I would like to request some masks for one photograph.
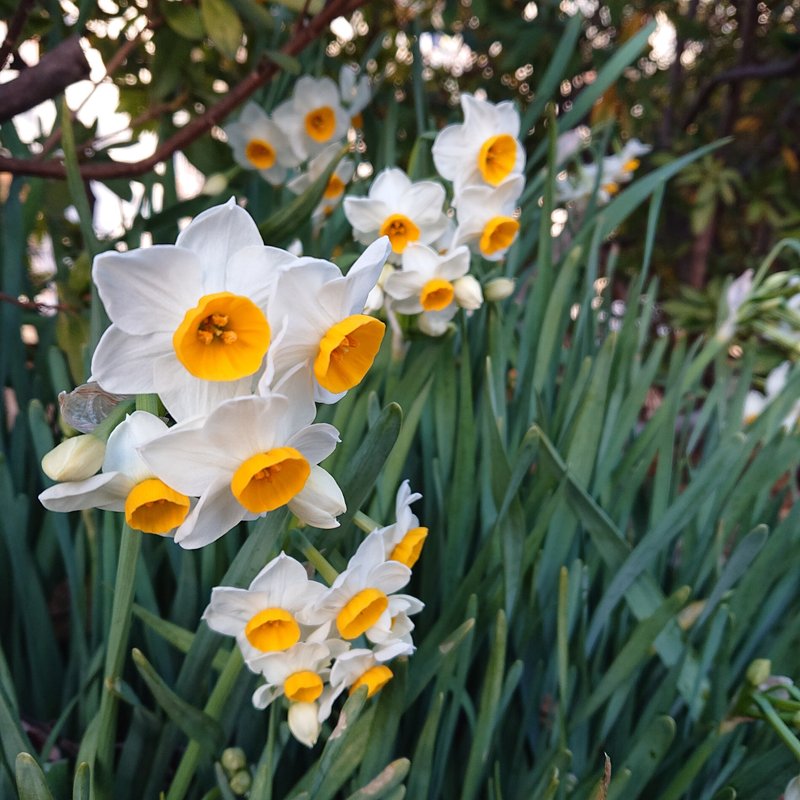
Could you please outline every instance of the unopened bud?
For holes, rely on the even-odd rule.
[[[770,677],[771,671],[771,661],[768,659],[755,659],[750,664],[746,673],[746,680],[753,686],[758,686],[766,681]]]
[[[454,290],[456,303],[462,308],[466,310],[476,310],[482,306],[484,298],[482,289],[480,283],[471,275],[466,275],[454,281]]]
[[[288,714],[288,722],[289,728],[294,738],[302,744],[310,748],[314,746],[319,736],[321,727],[318,717],[318,708],[316,703],[298,702],[291,702]]]
[[[512,295],[515,291],[516,283],[514,279],[501,277],[488,282],[485,288],[485,296],[487,301],[492,302],[499,302],[506,299]]]
[[[442,336],[448,330],[449,324],[449,320],[441,318],[441,317],[423,313],[418,317],[418,324],[419,330],[429,336],[436,337]]]
[[[229,786],[234,794],[240,796],[248,792],[252,783],[252,779],[250,773],[246,770],[241,770],[232,777],[229,782]]]
[[[228,179],[223,173],[216,173],[207,177],[202,189],[202,194],[213,196],[223,193],[228,188]]]
[[[783,800],[800,800],[800,775],[791,780],[784,791]]]
[[[247,765],[247,760],[245,752],[241,748],[236,747],[232,748],[226,748],[223,752],[220,760],[223,767],[228,774],[232,775],[244,769]]]
[[[82,434],[65,440],[44,456],[41,463],[43,472],[54,481],[77,481],[84,480],[94,475],[102,466],[105,454],[105,441],[91,434]]]

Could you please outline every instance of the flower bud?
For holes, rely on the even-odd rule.
[[[466,310],[475,310],[481,307],[484,299],[482,289],[480,283],[471,275],[465,275],[454,282],[455,301],[462,308]]]
[[[228,179],[223,173],[216,173],[208,176],[202,188],[202,194],[210,196],[214,196],[220,194],[225,191],[228,185]]]
[[[436,337],[442,336],[448,329],[449,325],[449,321],[440,317],[423,313],[418,317],[418,324],[419,330],[429,336]]]
[[[292,702],[289,707],[288,720],[289,729],[296,740],[310,748],[314,746],[319,736],[321,727],[318,717],[318,707],[316,702],[311,703],[303,702]]]
[[[747,681],[753,686],[758,686],[766,681],[770,677],[771,671],[771,660],[762,658],[753,660],[747,669],[746,676]]]
[[[485,297],[488,302],[498,302],[506,299],[512,295],[515,289],[516,283],[514,279],[502,277],[488,282],[485,289]]]
[[[82,434],[63,441],[43,457],[41,464],[43,472],[54,481],[78,481],[87,479],[96,473],[102,465],[105,454],[105,442],[99,438],[90,434]]]
[[[783,796],[784,800],[800,800],[800,776],[799,776],[792,779],[784,791]]]
[[[251,789],[252,779],[250,773],[246,770],[240,770],[229,780],[229,785],[233,793],[238,796],[241,796],[247,793]]]
[[[246,755],[242,749],[237,747],[227,748],[223,751],[220,761],[227,774],[232,775],[246,768],[247,764],[247,760]]]

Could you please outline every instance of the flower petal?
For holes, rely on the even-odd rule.
[[[47,489],[39,495],[39,500],[45,508],[52,511],[65,512],[95,508],[116,511],[124,511],[126,496],[135,483],[121,473],[101,473],[83,481],[66,482],[57,484]]]
[[[315,527],[327,529],[338,527],[339,523],[335,518],[346,511],[346,504],[341,490],[336,482],[330,474],[320,467],[312,466],[311,473],[303,489],[288,504],[289,509],[305,524]]]
[[[209,488],[207,492],[203,495],[175,534],[175,542],[185,549],[197,549],[213,542],[220,538],[243,519],[245,510],[231,493],[228,481],[220,481]]]

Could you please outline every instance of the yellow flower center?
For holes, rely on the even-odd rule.
[[[616,182],[610,182],[603,185],[603,189],[608,195],[612,196],[616,194],[620,191],[620,185]]]
[[[484,227],[479,244],[481,253],[485,256],[490,256],[499,251],[508,248],[514,240],[520,227],[518,221],[511,217],[503,216],[498,216],[490,219]]]
[[[203,296],[196,307],[186,312],[183,320],[173,335],[173,345],[177,358],[191,374],[204,380],[215,381],[233,381],[252,374],[259,369],[270,343],[270,329],[265,315],[249,298],[224,292]]]
[[[481,146],[478,157],[478,166],[482,176],[487,183],[497,187],[512,171],[516,162],[517,152],[517,140],[509,134],[501,134],[489,138]]]
[[[367,686],[368,690],[367,698],[371,697],[383,688],[393,677],[392,671],[386,665],[378,665],[371,668],[364,673],[354,682],[349,691],[350,696],[361,686]]]
[[[435,278],[426,282],[420,293],[420,303],[425,311],[438,311],[443,309],[450,305],[454,297],[454,287],[452,283],[444,279],[439,278]]]
[[[287,610],[276,607],[271,607],[258,612],[249,620],[245,628],[245,635],[252,646],[263,652],[284,651],[291,647],[299,641],[301,634],[300,628],[293,615]]]
[[[163,534],[180,525],[188,514],[190,502],[188,497],[175,491],[158,479],[152,478],[136,484],[128,494],[125,504],[126,521],[131,528],[147,533]]]
[[[324,198],[329,200],[337,198],[342,194],[345,188],[345,184],[337,175],[333,174],[330,178],[323,194]]]
[[[318,674],[309,670],[304,670],[291,674],[284,683],[284,692],[286,696],[290,701],[311,703],[318,699],[323,690],[323,684],[322,680]]]
[[[245,147],[245,155],[248,161],[258,169],[269,169],[274,165],[276,158],[276,154],[274,149],[267,141],[260,139],[253,139],[248,141]]]
[[[358,129],[363,128],[364,119],[363,114],[359,112],[359,113],[351,117],[351,123],[353,127]]]
[[[398,544],[393,549],[390,555],[389,560],[400,562],[410,568],[412,568],[419,558],[429,531],[427,527],[418,527],[409,530]]]
[[[320,342],[318,353],[314,362],[314,373],[319,384],[328,391],[335,393],[346,391],[358,384],[369,370],[380,347],[385,330],[385,323],[364,314],[352,315],[337,323],[328,330]]]
[[[231,490],[236,498],[248,511],[258,514],[273,510],[286,504],[302,490],[310,474],[310,465],[300,452],[291,447],[280,447],[250,457],[237,468],[231,480]]]
[[[305,118],[305,128],[308,135],[316,142],[326,142],[331,138],[335,130],[336,121],[334,110],[328,106],[323,106],[310,111]]]
[[[388,597],[381,591],[374,588],[367,588],[354,595],[337,615],[336,622],[340,635],[345,639],[350,640],[355,639],[375,624],[388,606]]]
[[[623,172],[628,173],[634,172],[640,165],[640,161],[636,158],[632,158],[625,163],[622,168]]]
[[[413,242],[419,240],[420,236],[419,228],[406,216],[401,214],[392,214],[384,220],[379,231],[379,236],[388,236],[390,240],[393,251],[399,254],[403,252],[409,242]]]

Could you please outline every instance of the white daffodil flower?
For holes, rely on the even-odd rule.
[[[253,704],[256,708],[265,709],[279,697],[284,696],[291,702],[301,702],[314,703],[323,693],[324,685],[330,675],[330,666],[332,659],[349,649],[349,644],[340,639],[333,639],[322,642],[299,642],[283,652],[262,653],[247,663],[251,669],[263,675],[266,683],[256,689],[252,697]]]
[[[39,499],[48,510],[64,512],[94,508],[124,512],[129,527],[147,533],[168,534],[182,523],[189,513],[190,501],[188,496],[177,491],[158,477],[139,455],[138,447],[162,437],[168,430],[166,424],[156,416],[142,411],[136,411],[119,424],[109,436],[101,473],[84,480],[57,484],[40,493]]]
[[[352,180],[355,170],[354,162],[348,158],[341,159],[329,180],[321,201],[312,213],[312,221],[315,225],[333,212],[343,198],[346,186]],[[298,195],[304,192],[322,175],[339,152],[338,144],[333,144],[324,150],[310,161],[306,172],[289,181],[286,187]]]
[[[495,188],[484,186],[473,186],[465,188],[458,200],[457,212],[458,224],[454,237],[454,247],[465,243],[478,252],[487,260],[496,261],[501,259],[515,240],[519,231],[519,222],[514,215],[518,200],[524,188],[525,182],[522,176],[510,178]]]
[[[498,186],[511,176],[522,174],[525,162],[525,153],[518,139],[520,131],[520,116],[513,103],[509,101],[494,104],[465,93],[460,96],[465,122],[448,126],[437,134],[431,153],[439,175],[453,183],[455,194],[459,202],[462,190],[469,186]]]
[[[246,169],[259,171],[260,175],[272,185],[280,185],[285,181],[287,169],[298,165],[299,160],[283,130],[255,103],[250,102],[245,105],[237,121],[229,123],[223,129],[226,134],[236,162]]]
[[[470,253],[466,246],[458,247],[444,255],[440,255],[429,247],[416,243],[410,243],[403,252],[402,268],[388,277],[384,286],[385,293],[391,297],[394,310],[404,314],[419,314],[423,312],[435,312],[448,321],[454,316],[458,308],[455,298],[455,282],[467,274],[470,266]]]
[[[359,68],[353,64],[346,64],[341,67],[339,75],[339,87],[341,102],[350,117],[353,127],[361,127],[361,113],[372,100],[372,90],[368,76],[360,74]]]
[[[333,664],[330,675],[330,691],[323,695],[320,704],[320,715],[329,714],[333,702],[348,688],[351,695],[362,686],[367,686],[367,698],[371,697],[378,693],[393,677],[393,671],[383,663],[378,662],[373,651],[363,648],[349,650],[338,657]]]
[[[639,157],[650,152],[653,147],[643,144],[639,139],[632,139],[625,143],[620,153],[604,158],[602,164],[602,189],[611,196],[618,192],[621,184],[632,180],[634,171],[640,167]]]
[[[785,361],[771,371],[766,377],[764,394],[754,390],[749,391],[745,398],[743,417],[746,424],[753,422],[776,397],[783,392],[788,379],[791,368],[790,362]],[[782,427],[788,432],[792,431],[800,419],[800,399],[792,408],[782,422]]]
[[[278,273],[298,260],[286,251],[264,246],[253,219],[232,200],[201,213],[181,232],[175,245],[161,245],[124,252],[106,252],[96,257],[92,275],[112,323],[102,336],[92,359],[93,378],[107,391],[129,394],[158,393],[170,414],[178,421],[206,414],[225,399],[251,392],[271,340],[266,309]]]
[[[365,632],[366,638],[376,646],[374,651],[375,659],[379,662],[387,661],[399,656],[412,654],[415,650],[411,634],[415,627],[409,616],[418,613],[424,609],[424,603],[411,595],[394,595],[389,598],[389,604],[387,609],[373,626]]]
[[[286,333],[271,351],[276,376],[280,378],[299,364],[305,364],[309,390],[317,402],[334,403],[343,393],[358,384],[369,370],[380,347],[385,330],[385,323],[362,313],[369,293],[376,284],[390,249],[388,240],[383,238],[369,246],[344,277],[336,265],[319,259],[301,259],[297,266],[282,273],[270,303],[270,314],[278,328],[286,325]]]
[[[429,244],[435,241],[447,228],[447,217],[443,211],[445,191],[441,184],[430,181],[412,182],[405,172],[397,168],[386,168],[379,173],[370,187],[367,197],[346,197],[344,201],[344,213],[353,228],[355,240],[367,244],[382,236],[388,236],[392,247],[392,260],[397,261],[409,243],[414,242]]]
[[[412,512],[410,506],[423,496],[418,493],[411,493],[409,480],[403,480],[396,494],[395,515],[396,520],[394,524],[382,528],[378,528],[367,537],[375,537],[381,542],[385,559],[398,562],[412,569],[420,556],[429,531],[427,527],[421,527],[418,517]]]
[[[341,572],[330,588],[325,591],[309,612],[309,617],[313,622],[320,624],[334,619],[339,634],[344,640],[352,641],[376,624],[389,605],[389,596],[403,588],[410,581],[411,570],[403,564],[393,561],[386,561],[383,542],[379,537],[371,536],[365,539],[349,562],[346,570]]]
[[[282,129],[291,143],[298,158],[302,161],[322,151],[325,147],[342,139],[349,129],[349,116],[340,103],[339,91],[333,80],[327,77],[317,79],[309,76],[303,76],[296,81],[291,98],[280,105],[273,111],[273,119]]]
[[[246,589],[222,586],[213,588],[210,602],[202,617],[211,629],[222,634],[235,637],[245,660],[254,672],[261,671],[250,662],[262,654],[288,650],[303,639],[315,639],[315,627],[307,625],[306,611],[325,591],[324,585],[310,579],[302,564],[282,552],[262,569]],[[323,630],[320,635],[324,637],[327,631]]]
[[[334,479],[317,464],[332,453],[339,440],[338,430],[327,424],[312,424],[313,405],[291,402],[281,394],[267,397],[251,396],[232,399],[221,404],[203,422],[178,425],[162,438],[141,448],[142,456],[155,472],[187,495],[200,497],[196,507],[176,532],[175,539],[183,548],[194,549],[215,541],[243,519],[261,515],[285,505],[306,524],[323,528],[338,527],[336,517],[345,511],[344,497]]]

